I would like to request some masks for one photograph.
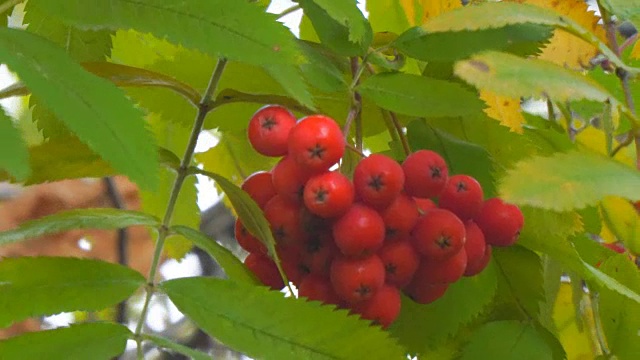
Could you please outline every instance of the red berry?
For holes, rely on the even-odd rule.
[[[353,179],[355,190],[358,194],[360,199],[367,204],[379,208],[383,208],[389,205],[404,187],[404,174],[400,165],[394,160],[387,156],[379,154],[373,154],[359,162],[354,171]]]
[[[236,219],[235,226],[235,236],[238,243],[243,249],[249,252],[255,252],[265,254],[267,254],[267,250],[265,245],[256,237],[249,233],[242,223],[240,219]]]
[[[467,264],[467,256],[463,247],[458,253],[446,259],[442,260],[423,259],[415,273],[413,278],[420,278],[429,283],[453,283],[459,280],[464,274]]]
[[[412,233],[412,242],[415,248],[419,253],[428,258],[434,260],[445,259],[452,256],[460,251],[466,242],[465,227],[461,220],[454,214],[447,210],[441,209],[431,209],[418,219]]]
[[[423,214],[430,209],[433,209],[438,207],[431,199],[414,197],[413,198],[417,205],[420,212]]]
[[[385,280],[388,284],[391,284],[401,288],[410,283],[420,262],[418,255],[408,240],[403,240],[384,244],[382,248],[378,251],[378,255],[384,264],[386,273]]]
[[[261,154],[268,156],[284,156],[287,152],[289,135],[296,122],[296,118],[290,111],[283,107],[278,105],[268,105],[258,110],[253,116],[249,122],[248,127],[248,137],[251,144],[255,150]]]
[[[464,276],[474,276],[478,274],[484,270],[488,264],[491,258],[492,253],[492,249],[491,245],[486,245],[485,248],[483,257],[472,262],[468,262],[465,271]]]
[[[310,178],[307,182],[304,189],[304,202],[308,210],[314,214],[324,218],[329,218],[339,216],[345,213],[353,203],[354,195],[354,191],[353,186],[348,178],[339,172],[325,172]]]
[[[387,285],[383,285],[371,298],[362,302],[358,303],[353,306],[353,312],[360,314],[363,319],[372,320],[375,324],[379,324],[386,329],[393,323],[400,313],[401,307],[401,300],[400,291],[395,287]]]
[[[435,197],[439,195],[445,186],[448,179],[448,168],[444,159],[438,153],[428,150],[418,150],[406,158],[402,165],[405,176],[405,190],[408,195],[416,197],[425,198]]]
[[[276,264],[267,256],[259,253],[251,253],[245,258],[244,262],[245,266],[265,285],[274,290],[280,290],[284,287],[284,283],[278,271]]]
[[[419,214],[417,205],[413,198],[403,194],[399,194],[390,205],[380,212],[384,222],[386,230],[386,240],[389,241],[405,237],[410,234],[411,231],[417,222],[420,214]]]
[[[276,251],[280,260],[282,268],[289,281],[295,285],[298,286],[302,279],[310,273],[310,271],[303,262],[302,253],[302,248],[297,244],[292,244],[286,245],[280,244],[276,246]]]
[[[350,258],[338,255],[333,261],[330,268],[330,279],[335,291],[342,300],[352,303],[363,301],[370,298],[381,288],[384,283],[385,273],[384,265],[378,256],[374,255],[364,258]]]
[[[465,251],[467,255],[467,260],[469,264],[479,261],[484,257],[485,253],[486,244],[485,240],[484,235],[476,223],[471,220],[465,223],[466,241],[464,247]]]
[[[449,210],[458,216],[461,220],[465,221],[474,218],[479,212],[482,206],[484,196],[482,188],[479,182],[473,177],[465,175],[455,175],[450,177],[444,189],[439,197],[439,207],[445,209]]]
[[[282,244],[291,244],[304,240],[300,218],[301,212],[300,205],[287,200],[280,195],[277,195],[265,205],[264,213],[265,217],[271,226],[272,233],[277,243]]]
[[[326,116],[320,115],[311,115],[300,120],[292,129],[288,141],[288,147],[289,155],[305,170],[312,173],[319,173],[327,170],[341,159],[344,153],[346,143],[340,128],[334,120]]]
[[[305,297],[312,301],[319,301],[325,304],[339,304],[341,301],[335,292],[331,283],[328,277],[312,274],[310,274],[303,278],[298,288],[298,293],[299,297]]]
[[[524,218],[522,213],[516,205],[509,204],[498,198],[492,198],[485,201],[479,213],[474,219],[477,224],[485,235],[485,241],[489,244],[495,246],[509,246],[516,242],[524,223]]]
[[[367,256],[375,252],[382,246],[385,235],[385,227],[382,217],[374,210],[362,204],[354,204],[343,216],[336,220],[333,226],[333,237],[338,247],[343,254],[349,256]]]
[[[442,297],[446,292],[450,284],[446,283],[442,284],[433,284],[425,282],[424,280],[416,277],[414,277],[413,281],[404,289],[406,294],[415,302],[421,304],[428,304],[433,302]]]
[[[623,253],[626,251],[624,245],[623,245],[620,243],[602,243],[603,246],[618,253]]]
[[[328,277],[330,264],[335,256],[339,253],[338,249],[330,235],[321,235],[310,237],[303,246],[302,257],[302,261],[312,274],[327,275]]]
[[[245,179],[240,188],[249,194],[249,195],[258,205],[262,210],[270,199],[276,195],[277,193],[272,181],[272,173],[264,171],[261,171],[254,173]]]
[[[272,179],[273,185],[278,194],[291,201],[300,202],[302,198],[305,184],[309,178],[311,176],[301,168],[298,165],[291,157],[287,156],[279,161],[272,170]]]

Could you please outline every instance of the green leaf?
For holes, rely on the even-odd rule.
[[[389,329],[392,335],[397,338],[399,342],[407,348],[410,354],[420,354],[426,352],[428,348],[434,348],[440,345],[447,339],[455,336],[462,326],[470,323],[479,316],[492,301],[496,292],[498,281],[498,276],[496,267],[493,261],[479,275],[472,277],[464,277],[459,281],[450,285],[443,297],[428,305],[418,304],[403,296],[402,308],[400,316]]]
[[[259,65],[270,64],[294,64],[298,55],[293,36],[286,27],[275,21],[275,15],[264,12],[262,8],[245,1],[207,0],[196,0],[185,2],[169,2],[162,0],[139,0],[135,2],[124,0],[99,0],[87,1],[83,0],[63,1],[39,0],[33,4],[49,14],[60,17],[66,21],[84,29],[134,29],[143,33],[151,33],[158,37],[186,47],[199,50],[212,55]]]
[[[131,333],[124,325],[110,323],[85,323],[71,325],[71,326],[36,332],[27,333],[0,341],[0,358],[7,360],[37,359],[60,360],[84,360],[88,359],[103,360],[108,360],[118,356],[124,352],[127,340]]]
[[[313,88],[325,92],[334,92],[347,91],[347,81],[344,74],[348,69],[348,65],[344,59],[336,56],[317,44],[308,42],[301,41],[299,44],[307,60],[306,62],[300,65],[301,70],[304,77]]]
[[[406,358],[404,350],[384,332],[353,316],[346,316],[347,312],[343,310],[337,310],[332,306],[323,306],[316,302],[308,302],[301,299],[285,298],[281,293],[267,290],[267,288],[217,279],[199,277],[179,279],[163,282],[161,286],[180,310],[187,315],[208,333],[227,345],[250,356],[265,359],[285,359],[289,358],[304,359],[381,359],[390,360]]]
[[[2,107],[0,107],[0,169],[5,169],[19,181],[25,180],[30,174],[31,170],[28,161],[28,153],[26,145],[19,130],[13,124],[13,120],[7,115]]]
[[[580,209],[590,205],[594,205],[608,195],[623,197],[632,200],[640,200],[640,172],[626,166],[606,157],[585,152],[572,151],[567,153],[562,153],[549,157],[535,157],[521,162],[503,178],[499,187],[500,194],[505,200],[516,204],[527,205],[559,211],[573,209]]]
[[[368,19],[375,32],[391,32],[397,34],[401,33],[410,27],[410,23],[400,2],[395,0],[379,0],[375,1],[366,1],[366,8],[369,13]]]
[[[545,42],[554,34],[551,27],[527,23],[474,31],[442,32],[431,33],[420,27],[410,29],[402,34],[392,43],[395,47],[409,56],[425,61],[435,61],[444,62],[466,58],[475,53],[485,50],[499,50],[520,55],[536,55]]]
[[[486,324],[474,332],[468,345],[464,348],[461,358],[463,360],[497,359],[504,360],[529,360],[550,359],[554,358],[554,350],[548,343],[546,339],[546,335],[539,329],[530,324],[517,321],[499,321]]]
[[[199,351],[193,349],[187,346],[179,344],[169,339],[163,337],[152,335],[144,334],[143,338],[152,342],[164,349],[182,354],[194,360],[211,360],[211,356],[209,354]]]
[[[75,63],[57,46],[37,36],[21,30],[2,28],[0,34],[0,59],[8,65],[40,100],[48,108],[73,132],[119,171],[128,176],[142,187],[152,189],[157,186],[158,180],[154,171],[158,166],[157,155],[151,135],[145,127],[143,116],[124,95],[124,93],[112,84],[85,71]]]
[[[55,314],[60,312],[77,310],[90,311],[100,310],[113,305],[125,299],[146,281],[144,276],[132,269],[121,265],[96,260],[56,257],[18,257],[3,259],[0,263],[0,306],[3,310],[0,314],[0,327],[5,327],[13,322],[34,316]]]
[[[495,187],[491,169],[493,165],[488,152],[480,146],[459,139],[447,133],[432,126],[423,120],[414,120],[407,125],[407,136],[411,147],[414,151],[420,149],[428,149],[437,152],[443,156],[449,166],[449,172],[452,174],[464,174],[472,176],[482,184],[484,194],[486,198],[493,197],[495,193]]]
[[[640,1],[636,0],[602,0],[602,4],[606,9],[608,11],[617,16],[622,20],[631,20],[637,27],[640,22]]]
[[[504,281],[508,292],[513,301],[526,312],[528,316],[537,319],[540,311],[540,302],[544,301],[544,283],[542,263],[540,257],[534,252],[526,249],[520,246],[514,246],[507,248],[502,248],[496,247],[493,252],[494,258],[502,278]]]
[[[348,28],[349,34],[349,41],[356,43],[366,41],[367,34],[371,32],[367,20],[357,6],[357,1],[353,0],[347,1],[319,0],[313,0],[314,3],[321,8],[332,18],[342,25]]]
[[[135,211],[105,208],[96,208],[92,209],[77,209],[65,211],[22,223],[17,229],[0,232],[0,245],[17,242],[39,237],[44,235],[63,232],[74,229],[114,229],[123,228],[135,225],[143,225],[155,227],[160,225],[159,219],[150,215]]]
[[[221,267],[229,278],[235,281],[243,282],[256,285],[260,284],[254,274],[247,269],[244,265],[233,253],[213,239],[209,238],[206,234],[192,228],[180,225],[171,227],[171,231],[180,234],[193,242],[198,247],[204,250],[215,259],[215,260]]]
[[[469,83],[479,88],[491,91],[499,95],[508,96],[520,96],[540,98],[549,98],[555,101],[568,101],[586,99],[603,102],[614,97],[599,84],[587,77],[575,72],[570,71],[552,63],[536,59],[527,59],[505,53],[487,51],[473,56],[467,60],[459,61],[455,66],[455,74]]]
[[[474,92],[468,90],[461,85],[446,81],[414,75],[401,73],[385,73],[372,76],[363,81],[357,88],[363,97],[369,99],[382,108],[402,114],[413,116],[430,117],[461,116],[480,112],[484,105]]]
[[[302,105],[314,109],[315,107],[312,95],[311,94],[305,81],[301,77],[300,71],[296,68],[289,65],[281,65],[277,64],[273,65],[264,66],[269,75],[275,79],[286,91],[289,95],[295,99]]]

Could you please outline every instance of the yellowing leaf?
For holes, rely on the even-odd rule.
[[[504,126],[508,127],[511,131],[522,134],[523,130],[522,126],[525,120],[521,112],[520,99],[503,96],[499,96],[489,91],[481,90],[480,93],[480,97],[489,107],[484,110],[488,116],[499,121]]]
[[[576,141],[581,147],[606,155],[606,136],[604,132],[598,129],[591,127],[587,127],[576,136]],[[628,147],[628,149],[624,149],[618,152],[615,157],[615,160],[630,166],[635,166],[635,159],[630,154],[632,151],[632,147]]]
[[[430,18],[440,15],[440,14],[463,6],[460,0],[401,0],[401,4],[406,14],[406,16],[410,24],[415,26],[420,25]]]
[[[640,254],[640,217],[634,207],[629,201],[619,197],[607,197],[600,203],[601,212],[605,223],[610,231],[615,235],[618,240],[622,241],[625,245],[633,254]]]
[[[561,342],[569,360],[586,360],[593,359],[593,355],[591,339],[587,329],[580,330],[577,326],[575,308],[572,298],[572,288],[570,284],[566,283],[562,283],[559,290],[555,304],[553,316],[557,331],[558,337]],[[583,316],[588,318],[584,321],[592,322],[592,313],[589,311],[584,311]],[[590,301],[585,296],[584,301]]]

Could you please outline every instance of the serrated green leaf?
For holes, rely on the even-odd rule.
[[[172,42],[208,53],[212,55],[259,65],[268,64],[296,64],[298,55],[293,36],[286,27],[275,21],[275,15],[264,12],[262,8],[246,1],[206,0],[194,0],[187,2],[169,2],[162,0],[139,0],[134,2],[123,0],[99,0],[87,1],[83,0],[63,1],[39,0],[32,3],[47,13],[57,16],[81,28],[96,29],[134,29],[143,33],[151,33],[160,38],[165,38]]]
[[[344,1],[322,0],[313,0],[314,3],[321,8],[332,18],[342,25],[348,28],[349,34],[349,41],[356,43],[366,41],[367,33],[370,33],[369,25],[366,19],[360,10],[358,9],[356,0]]]
[[[331,54],[325,49],[317,44],[308,42],[301,41],[299,44],[304,54],[307,61],[300,66],[302,74],[309,84],[315,89],[325,92],[334,92],[347,91],[347,81],[344,73],[348,68],[348,64],[343,59]]]
[[[317,302],[308,302],[300,299],[286,298],[277,292],[270,291],[266,288],[212,278],[186,278],[164,282],[161,286],[180,310],[186,314],[208,333],[227,345],[250,356],[266,359],[283,359],[287,358],[308,359],[352,359],[359,358],[392,360],[406,358],[405,351],[384,332],[353,316],[346,316],[346,310],[337,310],[332,306],[322,306]]]
[[[467,60],[457,62],[454,71],[457,76],[480,89],[491,91],[499,95],[510,96],[514,95],[541,98],[549,98],[555,101],[568,101],[586,99],[602,102],[615,98],[609,92],[596,82],[576,72],[572,72],[550,62],[534,59],[527,59],[501,52],[487,51],[473,56]]]
[[[146,281],[143,275],[130,268],[120,265],[97,260],[57,257],[18,257],[3,259],[0,263],[0,306],[3,310],[0,314],[0,327],[5,327],[15,321],[19,321],[32,316],[56,314],[60,312],[80,310],[87,311],[100,310],[124,300]]]
[[[486,324],[474,332],[468,345],[463,349],[461,360],[484,360],[489,358],[493,359],[508,360],[530,360],[553,359],[553,349],[547,342],[544,335],[536,328],[533,325],[516,321],[499,321]]]
[[[502,248],[496,247],[493,251],[494,258],[502,278],[513,301],[526,312],[527,315],[535,319],[539,318],[540,302],[544,301],[544,283],[542,263],[540,258],[536,253],[519,246],[512,246],[514,247]]]
[[[464,174],[472,176],[481,183],[486,198],[493,197],[495,193],[495,187],[491,169],[493,165],[490,156],[486,150],[479,146],[456,138],[449,134],[430,125],[423,120],[414,120],[407,125],[407,136],[411,147],[414,151],[418,149],[427,149],[435,151],[442,155],[449,166],[449,170],[451,174]]]
[[[300,71],[296,68],[289,65],[282,65],[277,64],[265,66],[266,72],[281,85],[291,97],[295,99],[302,105],[315,110],[315,106],[312,95],[308,88],[307,83],[301,77]]]
[[[115,169],[128,176],[143,188],[153,189],[157,186],[158,180],[154,171],[158,166],[157,155],[151,135],[146,129],[141,111],[135,108],[119,89],[107,81],[88,73],[75,63],[58,47],[40,37],[21,30],[2,28],[0,32],[0,59],[8,65],[43,103],[48,108],[72,131],[84,142],[113,165]]]
[[[5,113],[4,109],[0,105],[0,168],[7,171],[19,181],[23,181],[29,176],[31,171],[28,160],[29,154],[25,143],[19,130],[13,124],[13,120]]]
[[[23,241],[49,234],[57,233],[75,229],[114,229],[123,228],[136,225],[144,225],[154,227],[159,226],[160,222],[156,217],[136,211],[106,208],[95,208],[91,209],[77,209],[64,211],[37,219],[24,222],[17,228],[0,232],[0,245]]]
[[[573,151],[568,153],[562,153],[549,157],[535,157],[521,162],[503,178],[499,187],[500,194],[505,200],[513,203],[560,211],[572,209],[580,209],[590,205],[594,205],[607,196],[618,196],[633,200],[640,200],[640,172],[626,166],[613,160],[599,155],[582,152]]]
[[[608,11],[617,16],[622,20],[631,20],[637,27],[640,22],[640,1],[636,0],[602,0],[602,4],[606,9]]]
[[[256,285],[260,284],[254,274],[247,269],[244,265],[233,253],[205,234],[192,228],[180,225],[171,227],[171,231],[178,233],[190,240],[198,247],[206,251],[220,266],[228,277],[232,280]]]
[[[400,2],[393,0],[379,0],[375,1],[366,1],[366,8],[369,13],[368,19],[375,32],[391,32],[397,34],[401,33],[410,27],[410,23]]]
[[[524,56],[537,54],[546,41],[553,35],[551,27],[529,23],[523,24],[509,25],[504,27],[472,31],[444,32],[431,33],[420,27],[410,29],[402,34],[392,44],[400,50],[411,57],[425,61],[437,61],[442,62],[463,59],[482,50],[499,50]]]
[[[640,326],[640,304],[629,299],[613,291],[604,289],[600,292],[599,302],[602,325],[611,353],[621,359],[634,359],[640,352],[640,343],[631,339],[637,339]],[[636,293],[640,293],[640,273],[635,265],[626,254],[616,254],[603,262],[600,268],[604,273],[625,284]]]
[[[465,277],[450,286],[443,297],[428,305],[417,304],[403,296],[402,308],[401,313],[397,320],[390,326],[389,331],[402,345],[406,347],[410,354],[418,354],[426,352],[428,348],[435,348],[449,338],[457,334],[461,327],[473,321],[493,300],[498,285],[498,276],[496,267],[493,261],[479,275],[472,277]]]
[[[37,359],[60,360],[84,360],[88,359],[103,360],[108,360],[118,356],[124,352],[127,340],[131,333],[124,325],[110,323],[85,323],[83,324],[74,324],[69,327],[65,327],[36,332],[27,333],[0,341],[0,358],[7,360]]]
[[[357,88],[363,97],[369,99],[382,108],[402,114],[413,116],[430,117],[461,116],[480,112],[484,106],[475,93],[468,90],[461,85],[446,81],[414,75],[401,73],[385,73],[372,76],[363,81]]]
[[[171,340],[163,337],[152,335],[144,334],[143,338],[150,341],[154,343],[160,347],[170,351],[171,352],[176,352],[184,355],[194,360],[211,360],[211,356],[209,354],[196,350],[184,345],[182,345]]]

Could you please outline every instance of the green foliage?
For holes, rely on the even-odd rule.
[[[508,201],[518,204],[527,205],[559,211],[584,208],[589,205],[594,205],[605,197],[610,195],[623,197],[633,200],[640,200],[640,173],[622,164],[599,155],[574,151],[567,153],[560,153],[550,157],[535,157],[520,163],[503,178],[500,187],[500,195]]]
[[[156,217],[143,213],[135,211],[124,210],[105,208],[96,208],[92,209],[81,209],[69,210],[22,223],[18,228],[11,230],[0,232],[0,245],[23,241],[49,234],[53,234],[75,229],[114,229],[123,228],[136,225],[159,226],[160,222]]]
[[[12,118],[7,115],[4,110],[0,107],[0,169],[8,171],[12,175],[19,181],[25,180],[30,174],[31,170],[28,161],[29,156],[26,145],[18,129],[14,126]]]
[[[0,327],[5,327],[15,321],[38,315],[49,315],[67,311],[83,310],[88,311],[100,310],[113,305],[125,299],[144,283],[144,277],[134,270],[120,265],[96,260],[56,257],[19,257],[3,259],[0,263],[0,306],[3,310],[0,314]]]
[[[83,360],[87,359],[106,360],[113,358],[124,352],[127,340],[131,333],[125,326],[111,323],[85,323],[57,329],[28,333],[5,340],[0,341],[0,358],[7,360],[34,359],[66,360]]]
[[[208,333],[222,341],[229,346],[245,353],[249,356],[267,359],[297,358],[302,359],[349,359],[358,358],[391,360],[405,358],[405,351],[384,332],[365,321],[358,320],[355,316],[347,316],[346,310],[338,310],[331,306],[323,306],[316,302],[309,302],[299,299],[285,298],[281,293],[241,283],[209,278],[185,278],[164,282],[161,286],[180,310],[186,314]]]
[[[636,0],[602,0],[601,4],[612,14],[617,16],[623,20],[630,20],[637,26],[640,22],[640,1]]]
[[[372,27],[378,32],[389,32],[397,34],[401,33],[410,27],[409,20],[400,2],[393,0],[379,0],[377,1],[368,1],[366,4],[366,8],[369,13],[368,19]]]
[[[217,242],[201,232],[189,227],[180,225],[171,227],[171,231],[181,235],[190,240],[198,247],[206,251],[220,266],[231,280],[253,284],[260,284],[253,273],[249,271],[235,255]]]
[[[151,135],[145,128],[141,112],[135,108],[119,89],[106,81],[88,73],[75,63],[59,48],[39,37],[20,30],[1,28],[0,33],[0,56],[42,102],[73,132],[119,171],[125,174],[145,188],[156,188],[158,181],[154,171],[158,166],[157,156]]]
[[[187,346],[182,345],[163,337],[151,335],[144,335],[144,339],[151,341],[160,347],[170,351],[176,352],[184,355],[189,357],[194,360],[209,360],[212,358],[207,354],[193,349]]]
[[[328,15],[342,25],[348,28],[349,34],[348,40],[354,43],[359,43],[366,40],[367,35],[370,35],[370,25],[357,6],[357,1],[341,1],[337,2],[330,0],[314,0],[314,3],[325,11]]]
[[[436,79],[402,73],[386,73],[372,76],[363,81],[357,88],[364,98],[368,98],[382,108],[399,113],[413,116],[430,117],[461,116],[479,112],[483,107],[483,103],[478,99],[477,95],[458,84]],[[463,102],[466,106],[459,106]]]

